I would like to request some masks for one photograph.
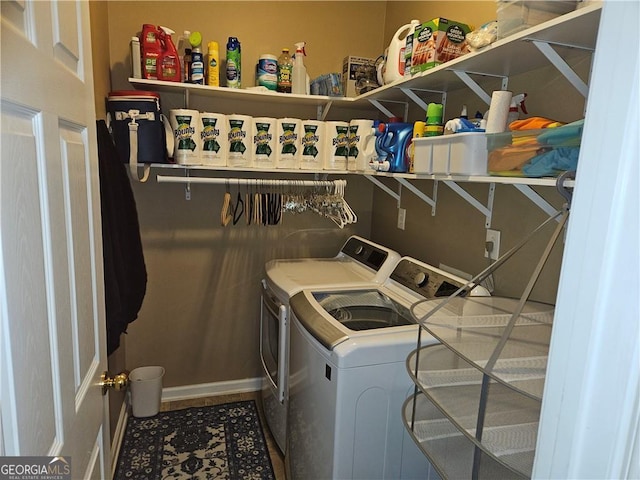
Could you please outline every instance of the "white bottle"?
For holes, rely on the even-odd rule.
[[[303,59],[305,55],[305,49],[304,51],[305,42],[295,43],[296,51],[292,71],[292,93],[304,95],[308,93],[308,78]]]
[[[131,50],[132,72],[132,78],[142,79],[141,64],[141,52],[140,41],[137,36],[132,36],[131,41]]]
[[[189,41],[190,34],[192,33],[188,30],[184,30],[182,35],[179,37],[177,47],[181,69],[182,75],[182,82],[187,82],[190,77],[190,64],[189,67],[189,72],[185,67],[184,58],[186,49],[191,50],[191,45]]]

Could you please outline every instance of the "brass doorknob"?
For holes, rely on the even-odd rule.
[[[106,395],[109,388],[113,388],[117,391],[124,390],[128,386],[129,380],[129,371],[123,371],[111,378],[109,371],[104,371],[101,377],[102,395]]]

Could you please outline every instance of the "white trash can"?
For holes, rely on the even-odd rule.
[[[162,379],[165,372],[165,368],[158,366],[147,366],[137,368],[132,371],[129,376],[132,407],[134,417],[150,417],[156,415],[160,409],[162,389]]]

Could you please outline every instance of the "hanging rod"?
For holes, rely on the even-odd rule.
[[[282,179],[264,179],[220,178],[196,177],[188,177],[166,176],[157,175],[156,179],[158,183],[185,183],[189,184],[196,183],[208,184],[254,186],[307,186],[311,187],[315,186],[319,187],[346,186],[346,180],[304,180]]]

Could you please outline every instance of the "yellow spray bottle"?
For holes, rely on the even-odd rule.
[[[212,41],[208,43],[208,56],[207,63],[208,67],[207,72],[207,85],[212,86],[220,86],[219,75],[219,47],[217,42]]]

